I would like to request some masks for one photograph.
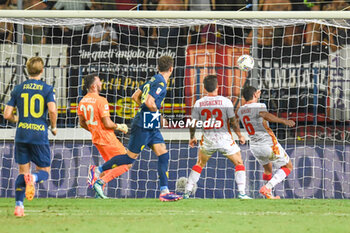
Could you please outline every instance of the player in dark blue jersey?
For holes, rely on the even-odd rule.
[[[41,182],[48,179],[50,170],[50,151],[48,135],[47,113],[49,113],[51,131],[55,136],[57,132],[56,126],[57,114],[54,91],[53,87],[40,80],[44,69],[44,61],[39,57],[32,57],[27,61],[26,65],[29,76],[29,79],[16,86],[11,93],[11,97],[6,106],[4,112],[4,118],[12,122],[17,122],[17,126],[15,140],[15,160],[19,165],[19,174],[15,183],[15,193],[16,205],[14,214],[18,217],[24,216],[24,208],[23,204],[24,196],[29,200],[34,199],[35,189],[35,183]],[[30,161],[36,165],[36,172],[32,174],[30,172]],[[14,110],[17,106],[17,115],[14,115]]]
[[[139,111],[132,122],[131,129],[131,134],[128,146],[127,154],[116,156],[101,166],[96,168],[94,172],[90,172],[90,174],[98,174],[113,167],[126,164],[132,164],[142,150],[148,145],[155,153],[158,157],[158,171],[160,182],[160,201],[175,201],[183,198],[182,196],[171,193],[168,188],[168,180],[167,173],[169,158],[169,152],[168,152],[162,135],[159,129],[162,122],[159,111],[166,95],[167,82],[172,74],[173,68],[173,59],[168,56],[161,56],[158,61],[158,67],[159,73],[154,76],[137,90],[133,95],[132,98],[140,107]],[[102,180],[97,180],[94,185],[94,189],[101,197],[105,197],[102,190],[103,183]]]

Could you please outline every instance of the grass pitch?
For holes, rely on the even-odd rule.
[[[198,233],[211,232],[260,232],[272,233],[293,232],[325,232],[329,233],[340,232],[350,232],[350,200],[287,200],[268,200],[262,199],[248,200],[226,199],[191,199],[174,202],[163,203],[156,199],[110,199],[106,200],[86,199],[35,199],[31,202],[25,201],[25,210],[26,216],[22,218],[13,217],[14,205],[14,199],[0,198],[0,233],[6,233],[77,232],[94,232],[98,233],[129,232],[161,233],[184,232]]]

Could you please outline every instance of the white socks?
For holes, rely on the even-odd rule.
[[[235,180],[238,188],[238,192],[243,195],[244,194],[245,194],[246,178],[246,172],[241,170],[242,171],[236,171],[235,174]]]
[[[270,189],[274,188],[277,184],[283,181],[286,177],[287,176],[284,170],[283,169],[279,169],[272,178],[266,185],[267,188]]]
[[[194,186],[198,181],[200,177],[200,173],[196,172],[197,171],[192,170],[188,178],[188,181],[186,185],[186,192],[191,192]]]

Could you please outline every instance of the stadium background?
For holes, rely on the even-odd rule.
[[[288,130],[284,127],[272,123],[272,128],[293,159],[296,168],[286,182],[278,186],[276,190],[277,194],[289,198],[349,198],[350,192],[349,181],[349,119],[349,82],[345,82],[348,72],[349,62],[346,58],[349,50],[346,38],[338,51],[332,52],[328,46],[321,45],[315,46],[300,45],[284,46],[273,37],[277,42],[272,46],[262,46],[257,48],[258,77],[252,77],[252,73],[243,73],[236,68],[236,60],[242,54],[251,53],[251,47],[243,42],[246,34],[241,28],[241,33],[227,33],[225,26],[218,27],[216,31],[206,31],[207,38],[213,38],[204,45],[198,42],[189,46],[185,41],[186,35],[180,34],[162,42],[158,39],[157,44],[149,44],[149,35],[140,40],[135,40],[130,24],[120,35],[119,45],[102,46],[98,45],[55,43],[52,36],[52,44],[38,45],[23,44],[23,65],[29,56],[39,55],[45,58],[45,80],[56,87],[58,95],[59,116],[58,127],[75,131],[75,138],[62,138],[52,141],[53,160],[51,180],[40,187],[38,193],[40,197],[82,197],[94,195],[86,187],[87,166],[91,163],[101,163],[97,151],[85,137],[81,137],[76,116],[76,106],[83,95],[82,86],[82,77],[89,72],[97,72],[103,81],[102,95],[107,97],[110,103],[110,111],[115,122],[129,123],[136,111],[130,98],[133,91],[156,71],[156,59],[161,55],[169,55],[175,58],[175,70],[169,88],[163,111],[168,117],[178,120],[188,117],[194,101],[202,95],[201,81],[206,74],[217,73],[219,78],[219,93],[230,97],[236,107],[240,105],[240,90],[246,82],[250,82],[255,78],[263,91],[262,100],[272,112],[280,116],[298,121],[297,128]],[[130,172],[108,186],[107,192],[110,197],[157,197],[156,157],[146,150]],[[223,157],[211,161],[199,183],[199,190],[195,197],[208,198],[222,198],[235,197],[234,170]],[[3,120],[1,114],[0,123],[4,133],[1,138],[1,197],[14,197],[13,184],[18,171],[10,169],[14,166],[12,135],[14,126]],[[170,184],[173,188],[175,180],[181,176],[187,176],[195,161],[197,150],[188,148],[185,135],[180,141],[167,137],[171,154],[171,162],[169,168]],[[13,53],[15,44],[1,44],[1,51],[4,51],[0,61],[3,80],[1,87],[2,109],[13,87],[19,80],[16,76],[17,53]],[[261,184],[261,169],[245,146],[243,146],[243,155],[247,168],[248,189],[253,197],[258,197],[257,191]],[[118,135],[125,145],[129,136]],[[176,134],[178,129],[170,129]],[[180,31],[186,28],[176,27]],[[299,24],[293,27],[304,27]]]

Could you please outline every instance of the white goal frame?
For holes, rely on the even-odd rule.
[[[7,18],[5,17],[12,18],[134,18],[138,19],[142,18],[149,19],[178,19],[176,18],[185,19],[350,19],[350,11],[258,11],[260,12],[252,11],[241,11],[237,12],[231,11],[93,11],[47,10],[0,10],[0,17]]]

